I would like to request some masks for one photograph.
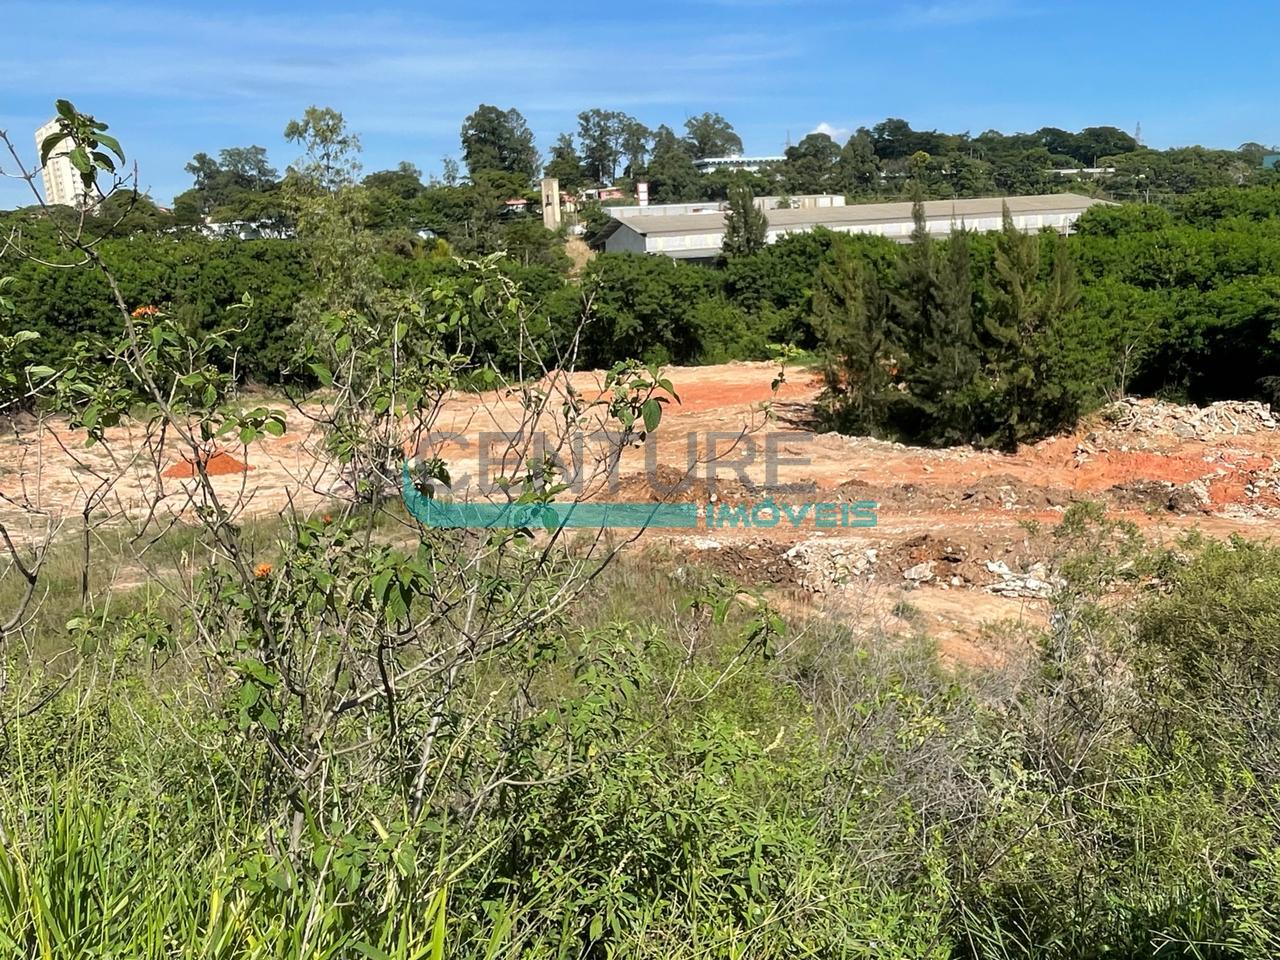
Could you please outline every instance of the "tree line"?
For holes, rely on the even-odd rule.
[[[1105,398],[1129,392],[1198,401],[1238,397],[1277,399],[1276,371],[1280,370],[1280,187],[1222,188],[1190,195],[1170,209],[1154,205],[1095,207],[1080,220],[1076,237],[959,234],[945,241],[919,235],[908,245],[820,230],[740,253],[715,268],[629,254],[601,254],[574,275],[558,243],[512,245],[500,267],[528,292],[542,337],[566,336],[590,312],[581,347],[584,362],[603,368],[626,356],[686,364],[769,358],[785,347],[828,357],[832,388],[829,414],[840,427],[935,443],[962,440],[1007,445],[1052,431]],[[294,240],[210,240],[186,233],[106,237],[100,246],[131,302],[166,304],[195,329],[218,329],[228,307],[250,294],[233,338],[238,373],[270,384],[298,375],[289,365],[294,304],[315,283]],[[38,348],[55,357],[82,333],[108,329],[113,319],[102,308],[101,281],[93,273],[50,270],[30,261],[4,264],[17,279],[10,294],[42,338]],[[380,275],[400,290],[422,289],[461,270],[446,247],[375,234],[370,254]],[[473,348],[501,365],[513,362],[501,330],[479,317],[469,331]],[[56,241],[46,220],[18,212],[4,220],[22,231],[31,252],[52,254]],[[378,217],[376,196],[355,184],[360,217]]]
[[[1213,188],[1274,182],[1277,174],[1261,162],[1273,148],[1249,142],[1232,151],[1196,147],[1153,151],[1119,128],[1101,125],[1074,132],[1048,126],[1031,133],[1004,134],[990,129],[978,135],[915,129],[898,117],[856,130],[842,143],[819,131],[786,148],[782,160],[760,171],[699,171],[697,160],[742,152],[743,142],[730,120],[712,111],[686,119],[679,130],[664,123],[652,127],[624,112],[593,107],[579,114],[577,128],[560,134],[544,156],[520,110],[483,104],[463,120],[459,141],[461,164],[446,156],[439,173],[429,176],[409,161],[361,177],[370,194],[369,227],[406,238],[430,232],[464,252],[487,253],[507,245],[514,198],[536,203],[535,181],[542,174],[557,178],[568,193],[615,183],[629,190],[640,180],[648,181],[653,202],[725,201],[736,187],[758,195],[831,193],[859,199],[922,197],[939,198],[1031,194],[1071,190],[1122,200],[1165,203],[1176,197]],[[264,147],[253,145],[197,153],[186,166],[193,185],[175,198],[171,213],[140,197],[117,233],[197,226],[204,222],[251,222],[274,230],[291,226],[281,190],[289,175],[273,166]],[[530,223],[515,229],[520,243],[537,243],[537,232]],[[1060,173],[1101,166],[1102,174]]]

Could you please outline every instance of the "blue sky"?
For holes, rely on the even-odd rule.
[[[32,131],[52,114],[52,100],[62,95],[109,123],[140,167],[141,181],[162,203],[191,184],[182,167],[196,151],[261,143],[281,170],[297,153],[279,137],[286,122],[310,104],[335,106],[363,138],[368,172],[408,159],[428,173],[439,170],[443,155],[457,155],[460,121],[480,101],[519,108],[527,117],[544,152],[559,131],[575,129],[577,111],[594,105],[624,110],[652,125],[715,109],[736,124],[749,152],[772,153],[816,128],[844,131],[897,115],[920,127],[973,132],[1114,124],[1132,132],[1140,121],[1145,142],[1158,147],[1193,143],[1233,147],[1246,140],[1280,143],[1280,5],[1252,0],[1227,4],[1022,0],[927,0],[899,3],[858,0],[657,0],[605,3],[571,0],[534,4],[512,0],[312,2],[0,0],[0,123],[22,148],[34,150]],[[0,180],[0,208],[24,202],[17,184]]]

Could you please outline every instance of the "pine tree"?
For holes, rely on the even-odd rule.
[[[727,259],[753,254],[764,247],[767,239],[768,221],[765,212],[756,205],[754,196],[747,186],[737,185],[730,190],[728,198],[728,208],[725,219],[725,231],[722,249],[723,256]]]
[[[917,439],[934,443],[952,443],[972,439],[977,374],[982,363],[974,329],[969,233],[959,228],[948,242],[946,258],[939,257],[939,245],[930,235],[918,189],[913,209],[914,227],[911,242],[903,251],[898,262],[897,289],[893,300],[895,341],[902,346],[901,368],[906,391],[896,410],[898,430]]]
[[[1054,365],[1065,318],[1079,303],[1079,287],[1070,251],[1063,236],[1055,239],[1048,278],[1042,280],[1042,242],[1039,237],[1018,232],[1006,205],[1003,230],[997,239],[993,281],[989,281],[988,310],[982,326],[991,343],[990,381],[996,396],[996,423],[987,436],[987,441],[1011,450],[1027,439],[1047,434],[1074,416],[1079,386]]]
[[[836,428],[846,432],[882,434],[886,429],[889,408],[893,397],[890,369],[893,360],[887,321],[888,301],[876,280],[874,271],[865,268],[855,253],[845,245],[837,244],[833,260],[821,266],[817,276],[812,301],[812,321],[825,355],[824,374],[827,386],[826,406],[828,418]]]
[[[971,272],[970,234],[962,228],[954,231],[947,243],[947,257],[938,267],[936,274],[937,286],[935,298],[938,309],[931,316],[921,344],[923,356],[912,388],[924,403],[930,416],[928,438],[934,442],[953,443],[971,439],[975,398],[974,383],[982,363],[973,323],[973,288]]]
[[[933,404],[930,399],[934,391],[930,383],[932,365],[929,358],[930,333],[937,327],[942,309],[935,243],[928,231],[922,202],[918,193],[913,206],[914,227],[910,241],[898,258],[896,282],[892,300],[891,336],[899,351],[897,365],[906,388],[902,402],[895,407],[896,430],[913,438],[925,438],[932,433]]]
[[[923,356],[923,343],[929,330],[936,322],[936,316],[940,310],[935,244],[928,231],[922,201],[918,193],[913,203],[914,226],[910,241],[898,261],[896,290],[893,298],[895,338],[906,348],[907,356],[904,366],[908,376],[913,372],[914,361]]]

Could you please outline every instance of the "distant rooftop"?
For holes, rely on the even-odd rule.
[[[604,206],[604,212],[618,219],[626,219],[644,216],[663,216],[700,215],[722,213],[727,207],[727,200],[710,200],[690,203],[613,206]],[[778,209],[785,202],[796,208],[836,207],[846,205],[845,195],[835,194],[787,195],[755,197],[755,203],[758,208],[768,211]]]
[[[1079,212],[1104,201],[1069,193],[1047,195],[926,201],[923,205],[926,220],[974,221],[1001,216],[1005,204],[1012,214]],[[835,207],[800,209],[775,209],[768,213],[770,229],[803,228],[823,226],[835,229],[890,222],[909,221],[913,215],[911,202],[857,204]],[[625,223],[631,230],[643,235],[694,233],[723,228],[723,211],[694,214],[628,218]]]
[[[761,156],[753,157],[737,155],[719,157],[707,157],[695,161],[695,167],[703,173],[719,169],[756,171],[763,167],[774,165],[784,162],[785,156]]]

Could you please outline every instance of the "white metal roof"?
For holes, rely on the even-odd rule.
[[[1001,216],[1006,204],[1013,215],[1028,214],[1080,213],[1089,207],[1109,201],[1068,193],[1046,195],[925,201],[923,206],[926,220],[970,221]],[[821,226],[835,228],[912,220],[913,203],[907,202],[852,204],[840,207],[771,210],[767,213],[770,229],[799,228]],[[700,234],[723,230],[724,212],[716,211],[693,214],[626,218],[625,227],[641,235]]]

